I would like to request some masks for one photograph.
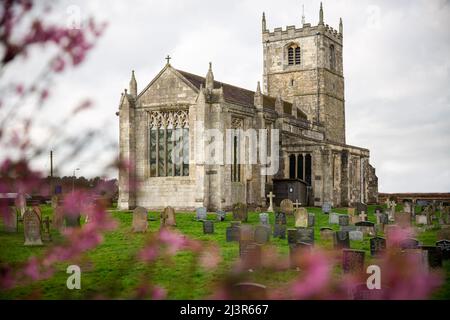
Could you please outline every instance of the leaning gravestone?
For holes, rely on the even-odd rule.
[[[257,244],[261,244],[262,245],[268,243],[270,240],[270,236],[271,230],[269,226],[264,225],[260,225],[255,227],[254,236],[254,240]]]
[[[355,224],[357,230],[362,232],[366,235],[372,236],[376,236],[376,229],[374,223],[367,221],[363,221]]]
[[[213,234],[214,232],[214,222],[210,220],[203,220],[203,233],[206,234]]]
[[[216,213],[217,217],[217,221],[221,221],[219,222],[225,221],[226,216],[226,212],[222,210],[217,210]]]
[[[170,207],[166,207],[161,214],[161,227],[170,226],[176,226],[175,210],[172,207],[168,206]]]
[[[294,211],[294,206],[292,201],[288,199],[283,199],[280,204],[280,208],[281,212],[282,212],[289,215],[293,213]]]
[[[333,229],[326,227],[322,227],[324,228],[320,228],[320,238],[323,240],[329,240],[333,239],[334,233]]]
[[[322,206],[322,212],[325,214],[329,214],[331,211],[332,207],[331,203],[327,202],[324,202]]]
[[[266,226],[270,225],[269,220],[269,214],[267,213],[263,213],[259,214],[259,220],[261,225],[265,225]]]
[[[442,262],[443,258],[441,249],[439,247],[435,246],[421,246],[420,248],[427,251],[428,253],[428,263],[429,267],[434,268],[441,268],[442,266]]]
[[[362,273],[364,270],[365,251],[359,250],[354,250],[344,249],[343,252],[342,268],[344,273]]]
[[[198,207],[200,208],[196,208],[196,220],[198,221],[202,221],[207,219],[207,209],[204,207]]]
[[[41,226],[40,219],[34,211],[28,210],[24,213],[23,219],[24,231],[25,241],[24,246],[39,246],[43,244],[41,237]]]
[[[337,231],[334,234],[334,247],[335,249],[339,249],[350,248],[350,245],[349,232]]]
[[[446,260],[450,259],[450,240],[441,240],[436,242],[436,246],[440,248],[442,253],[442,257],[445,261]]]
[[[138,207],[133,210],[132,231],[135,233],[142,233],[147,231],[148,225],[148,216],[147,209],[142,207]]]
[[[370,239],[370,249],[371,255],[375,257],[384,254],[384,253],[386,249],[386,241],[384,238],[380,237],[375,237]]]
[[[332,213],[334,212],[330,213],[329,218],[329,224],[337,224],[335,225],[339,224],[339,214],[337,213]]]
[[[3,215],[4,229],[5,232],[9,233],[13,233],[17,232],[18,227],[17,222],[18,216],[17,218],[17,213],[15,209],[11,207],[7,207],[6,211]]]
[[[363,241],[363,232],[356,230],[357,231],[353,231],[349,232],[349,237],[351,241]]]
[[[348,226],[349,224],[349,216],[347,215],[339,215],[339,225],[342,226]]]
[[[304,228],[308,227],[308,213],[306,209],[304,208],[299,208],[294,210],[295,227],[300,227]]]
[[[246,205],[242,203],[238,203],[233,206],[233,220],[238,221],[247,222],[248,218],[248,210],[247,205]]]

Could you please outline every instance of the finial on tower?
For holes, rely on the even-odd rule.
[[[138,96],[137,95],[137,82],[135,76],[135,72],[133,69],[132,72],[131,79],[129,85],[130,94],[134,97]]]
[[[211,90],[215,89],[214,88],[214,77],[212,69],[212,64],[213,63],[209,62],[209,69],[207,74],[206,77],[205,85],[206,89]]]
[[[257,87],[256,94],[260,95],[261,93],[260,81],[257,82]]]
[[[339,32],[342,36],[343,32],[343,23],[342,18],[340,18],[339,28]]]
[[[266,31],[267,27],[266,29],[266,21],[265,12],[263,12],[262,19],[262,30],[263,32]]]
[[[302,26],[306,23],[304,9],[304,3],[302,6]]]
[[[320,4],[319,20],[319,25],[324,25],[324,16],[322,2]]]

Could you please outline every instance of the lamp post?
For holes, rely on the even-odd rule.
[[[73,170],[72,183],[72,193],[74,193],[75,177],[76,171],[79,171],[80,169],[81,168],[77,168]]]

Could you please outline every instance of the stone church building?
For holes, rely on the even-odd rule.
[[[267,194],[274,190],[277,205],[284,197],[311,206],[320,206],[327,202],[335,207],[352,205],[358,202],[376,203],[378,195],[378,182],[374,168],[369,164],[370,153],[367,149],[346,144],[344,79],[343,72],[343,27],[341,19],[338,31],[324,23],[322,5],[317,26],[302,21],[302,27],[289,26],[272,30],[267,29],[264,13],[262,18],[263,86],[258,83],[256,92],[215,81],[211,64],[205,77],[178,70],[171,65],[168,57],[166,65],[144,89],[138,92],[134,71],[128,89],[122,95],[119,107],[120,137],[120,158],[128,164],[119,170],[119,209],[129,209],[138,206],[155,209],[171,206],[179,210],[189,210],[203,206],[211,210],[229,209],[237,202],[264,207],[268,204]],[[252,151],[239,151],[249,140],[240,134],[250,129],[266,133],[269,143],[275,130],[278,134],[276,155],[269,146],[266,156],[279,161],[278,171],[264,175],[264,165],[237,161]],[[213,129],[224,135],[220,145],[231,160],[213,163],[204,160],[212,156],[206,145],[212,141],[196,128],[201,122],[205,129]],[[227,136],[226,130],[238,133]]]

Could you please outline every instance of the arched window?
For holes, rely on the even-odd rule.
[[[330,45],[330,67],[333,71],[335,69],[336,65],[335,49],[334,45]]]
[[[300,65],[301,63],[301,51],[299,46],[295,44],[293,44],[288,47],[288,65]]]

